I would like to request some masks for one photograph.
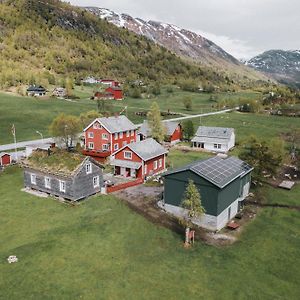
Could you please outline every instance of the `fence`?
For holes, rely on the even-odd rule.
[[[110,193],[125,189],[131,187],[138,185],[143,183],[143,179],[137,179],[137,180],[124,183],[121,184],[108,187],[107,188],[107,193]]]

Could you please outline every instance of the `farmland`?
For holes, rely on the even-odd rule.
[[[48,127],[54,118],[60,113],[72,114],[78,116],[80,113],[92,110],[97,110],[97,104],[93,101],[89,99],[93,92],[93,87],[76,87],[74,93],[80,98],[72,102],[59,99],[47,98],[49,99],[40,99],[29,97],[23,97],[5,93],[0,93],[0,104],[1,108],[0,115],[0,144],[10,143],[13,142],[10,132],[11,125],[15,124],[17,131],[17,139],[21,141],[41,138],[36,132],[37,130],[43,133],[45,137],[49,136]],[[107,106],[111,113],[121,112],[127,105],[127,115],[133,122],[140,123],[144,118],[135,114],[136,111],[146,111],[150,108],[152,101],[157,101],[162,111],[172,111],[185,114],[196,114],[213,111],[212,105],[216,103],[209,100],[212,95],[220,100],[225,99],[234,101],[240,98],[256,98],[258,94],[253,92],[239,92],[232,94],[225,93],[211,94],[213,95],[176,91],[169,93],[163,88],[161,95],[152,99],[138,99],[128,98],[120,102],[110,101]],[[190,97],[193,102],[193,111],[186,111],[181,100],[185,97]]]
[[[182,237],[166,229],[153,225],[140,216],[132,212],[121,202],[112,196],[95,196],[75,207],[62,204],[51,199],[40,198],[21,192],[22,184],[21,170],[17,168],[10,168],[0,175],[0,223],[1,227],[0,236],[0,299],[7,299],[142,299],[254,299],[299,299],[300,227],[299,212],[285,209],[262,209],[255,220],[248,224],[237,243],[225,248],[217,248],[197,242],[191,250],[185,250],[182,246]],[[5,259],[10,255],[16,255],[19,259],[18,263],[10,265]],[[299,199],[299,188],[294,196]]]

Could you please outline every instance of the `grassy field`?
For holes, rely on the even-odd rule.
[[[17,132],[17,139],[21,141],[41,138],[36,132],[36,130],[42,132],[45,137],[49,136],[48,127],[54,118],[60,113],[79,115],[80,113],[92,110],[97,110],[97,104],[89,98],[93,93],[93,87],[76,87],[75,94],[81,98],[72,102],[58,99],[38,99],[30,97],[23,97],[5,93],[0,93],[0,104],[1,108],[0,113],[0,144],[11,143],[14,141],[10,131],[12,124],[15,124]],[[134,123],[141,123],[145,117],[136,116],[135,111],[146,111],[150,108],[152,101],[156,101],[160,104],[161,110],[165,111],[169,110],[181,113],[195,114],[203,112],[212,111],[211,105],[215,103],[208,100],[211,95],[178,91],[171,93],[167,93],[164,89],[162,93],[156,98],[148,100],[146,99],[136,99],[128,98],[120,102],[112,101],[108,104],[110,112],[119,113],[127,106],[127,115]],[[252,92],[240,92],[233,94],[214,94],[219,99],[227,99],[250,98],[257,97],[257,94]],[[187,96],[193,98],[193,109],[191,112],[185,110],[182,103],[182,99]]]
[[[255,220],[246,227],[239,242],[226,248],[216,248],[197,242],[191,250],[185,250],[182,246],[182,237],[177,235],[166,229],[155,226],[131,211],[121,202],[112,196],[95,196],[75,207],[65,205],[51,199],[44,199],[29,195],[20,191],[22,187],[22,177],[20,169],[12,168],[0,175],[0,241],[0,299],[166,299],[299,299],[300,257],[300,220],[298,212],[284,209],[262,209]],[[6,258],[10,255],[16,255],[20,261],[15,264],[8,264]]]

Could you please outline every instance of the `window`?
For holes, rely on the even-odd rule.
[[[99,176],[95,176],[94,178],[93,176],[93,184],[94,188],[100,187],[99,186]]]
[[[31,183],[36,185],[36,175],[35,174],[31,174]]]
[[[114,149],[115,151],[118,150],[119,146],[118,144],[114,144]]]
[[[159,159],[159,168],[163,167],[162,166],[162,159]]]
[[[93,128],[96,129],[100,129],[103,127],[97,122],[96,121],[93,125]]]
[[[115,140],[119,139],[118,138],[118,133],[115,133],[114,136]]]
[[[94,133],[92,132],[88,132],[88,138],[94,138]]]
[[[129,137],[130,136],[130,132],[128,131],[126,131],[126,137]]]
[[[86,173],[88,174],[92,173],[92,167],[91,163],[87,163],[86,166]]]
[[[214,148],[217,149],[221,149],[221,144],[214,144]]]
[[[65,181],[63,181],[59,180],[59,184],[60,192],[66,192],[66,186]]]
[[[154,161],[154,170],[156,170],[158,166],[158,162],[156,161]]]
[[[134,136],[134,130],[131,130],[131,136]]]
[[[109,136],[108,138],[108,134],[104,133],[102,135],[102,139],[108,140]]]
[[[109,145],[107,144],[103,144],[102,147],[103,152],[104,151],[108,151],[109,149]]]
[[[49,189],[51,188],[51,179],[49,177],[45,177],[45,187]]]
[[[128,151],[124,151],[124,158],[127,159],[132,159],[132,152]]]
[[[93,142],[89,142],[88,145],[89,150],[90,149],[94,149],[94,143]]]
[[[122,139],[123,137],[123,132],[120,132],[119,134],[119,138]]]

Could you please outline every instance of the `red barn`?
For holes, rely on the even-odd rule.
[[[116,100],[123,100],[123,92],[121,88],[119,87],[111,86],[105,89],[106,94],[107,93],[109,93],[113,95],[113,99]]]
[[[103,161],[114,152],[126,145],[133,142],[136,142],[136,134],[137,128],[126,116],[120,115],[122,116],[116,116],[105,118],[98,118],[93,121],[89,126],[84,129],[85,145],[85,149],[82,153],[86,155],[91,156],[100,161]]]
[[[182,134],[183,136],[182,128],[181,124],[177,122],[173,122],[169,121],[170,122],[164,122],[163,124],[165,128],[165,136],[164,141],[169,142],[172,144],[179,142],[182,140]],[[151,136],[151,131],[150,129],[147,121],[144,121],[138,132],[139,138],[141,140],[143,140]]]
[[[5,166],[11,164],[12,158],[10,154],[8,153],[3,152],[1,153],[0,154],[0,166]]]
[[[168,152],[165,148],[153,139],[151,138],[138,142],[132,143],[125,146],[113,154],[114,158],[111,163],[114,167],[114,175],[120,175],[126,177],[139,178],[143,179],[147,176],[151,176],[160,173],[164,172],[166,168],[166,155]]]
[[[94,100],[112,100],[114,99],[114,95],[111,93],[107,92],[101,93],[103,92],[96,92],[94,95]]]

